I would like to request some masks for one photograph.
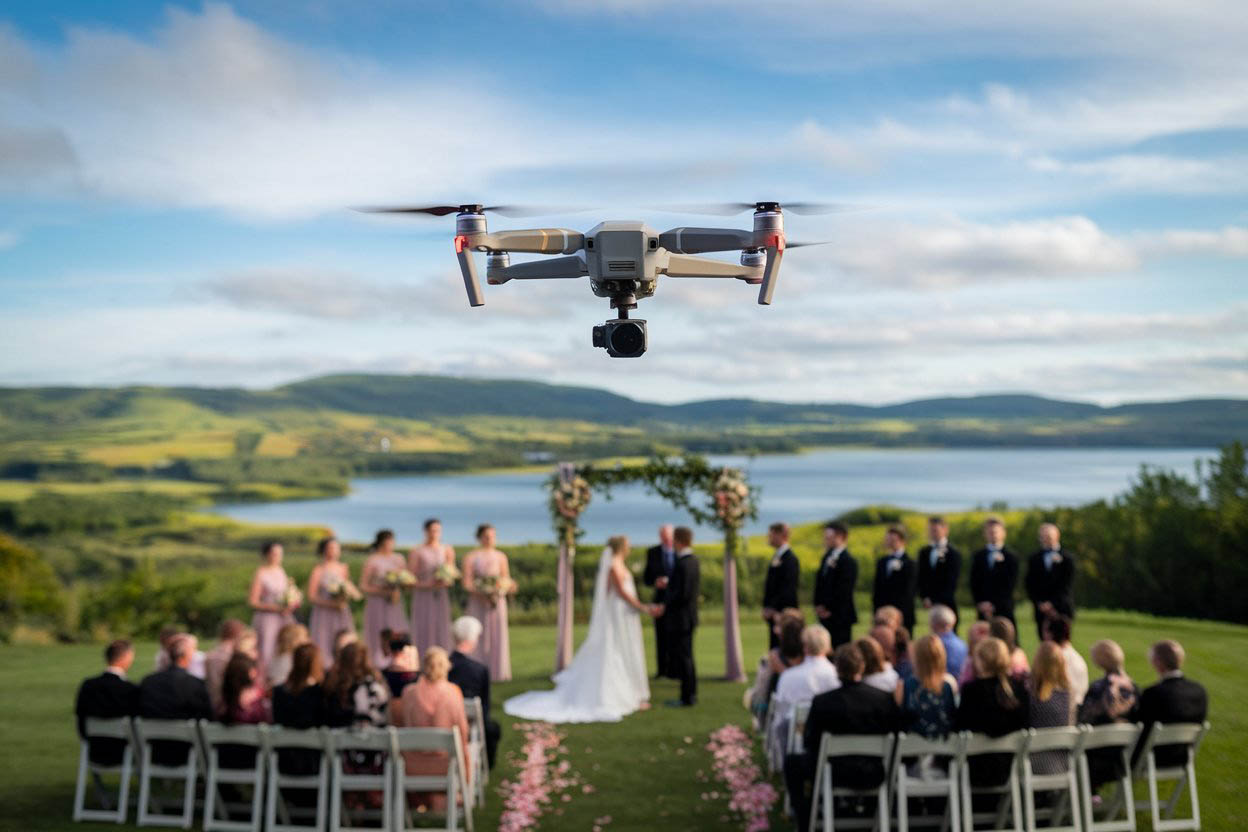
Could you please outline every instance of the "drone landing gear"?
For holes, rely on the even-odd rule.
[[[593,346],[605,349],[610,357],[639,357],[645,353],[648,347],[648,335],[645,320],[628,318],[629,310],[637,307],[636,297],[630,294],[611,297],[611,306],[617,310],[617,319],[607,321],[602,325],[593,327],[592,336]]]

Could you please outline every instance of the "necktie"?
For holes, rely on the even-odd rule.
[[[997,547],[990,545],[987,550],[987,566],[989,570],[993,569],[995,558],[998,551]]]
[[[674,554],[672,550],[664,548],[663,553],[663,559],[665,572],[670,573],[674,570]]]
[[[1044,557],[1045,568],[1047,572],[1052,570],[1053,558],[1056,553],[1054,550],[1046,550]]]
[[[942,551],[938,546],[932,546],[930,554],[930,565],[935,568]]]

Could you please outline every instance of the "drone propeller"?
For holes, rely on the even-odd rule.
[[[812,246],[817,246],[830,244],[832,241],[790,241],[786,240],[785,247],[787,249]]]
[[[575,213],[586,209],[577,207],[544,205],[506,205],[484,206],[477,204],[462,204],[460,205],[363,207],[356,210],[369,213],[406,214],[426,214],[440,217],[451,214],[492,212],[509,218],[518,218],[559,213]]]
[[[665,206],[661,209],[677,213],[705,214],[729,216],[748,211],[773,210],[777,208],[799,215],[813,215],[837,213],[858,210],[865,206],[843,203],[801,202],[791,202],[760,201],[758,202],[737,202],[681,204]]]

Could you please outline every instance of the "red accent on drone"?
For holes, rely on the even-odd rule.
[[[455,251],[457,254],[462,252],[467,245],[468,240],[465,235],[458,235],[454,237],[454,243]]]
[[[783,251],[785,247],[785,238],[783,233],[777,233],[772,235],[771,239],[769,241],[768,245],[774,247],[779,251]]]

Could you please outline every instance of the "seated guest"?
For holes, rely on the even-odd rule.
[[[960,687],[975,678],[974,665],[970,658],[977,644],[983,639],[990,635],[990,625],[988,621],[982,620],[976,620],[969,626],[967,638],[967,659],[963,664],[962,670],[957,678]]]
[[[273,687],[284,682],[289,675],[292,664],[293,653],[296,648],[310,640],[309,633],[306,627],[296,622],[290,622],[283,625],[278,632],[276,643],[276,651],[266,668],[266,678],[269,688]]]
[[[118,640],[110,643],[104,652],[107,668],[100,675],[88,678],[82,682],[77,694],[75,709],[80,737],[86,740],[85,727],[86,718],[112,719],[136,715],[138,707],[139,687],[125,678],[134,660],[134,649],[128,640]],[[103,766],[120,766],[126,744],[126,740],[102,737],[89,741],[89,757],[92,763]]]
[[[379,673],[373,669],[369,660],[367,647],[356,641],[344,646],[337,661],[325,680],[325,690],[327,701],[328,725],[335,727],[385,727],[387,723],[386,708],[390,698],[389,691]]]
[[[999,737],[1028,727],[1029,709],[1029,696],[1023,682],[1011,676],[1010,657],[1005,642],[990,636],[979,643],[972,657],[977,677],[963,688],[955,722],[955,729]],[[1008,779],[1011,754],[986,754],[969,759],[969,774],[974,786],[999,786]]]
[[[897,657],[894,661],[894,668],[898,674],[900,680],[914,677],[914,668],[911,655],[911,644],[910,633],[904,626],[896,629],[894,633],[894,647],[893,654]]]
[[[1071,643],[1071,634],[1072,618],[1064,615],[1051,615],[1044,620],[1044,629],[1047,638],[1057,644],[1063,651],[1073,704],[1077,706],[1082,703],[1089,687],[1089,674],[1087,665],[1083,658]]]
[[[750,708],[758,726],[765,720],[770,699],[776,688],[780,674],[801,661],[800,633],[805,627],[804,615],[798,608],[785,608],[772,619],[772,628],[780,645],[770,649],[761,659],[758,672],[749,693]],[[795,649],[798,660],[793,662]]]
[[[937,604],[931,607],[929,614],[929,622],[931,630],[941,641],[946,655],[947,670],[955,679],[959,676],[968,656],[968,648],[966,643],[952,631],[957,619],[953,610],[942,604]]]
[[[418,678],[420,662],[416,648],[412,645],[409,633],[396,632],[392,634],[388,647],[392,663],[381,672],[394,699],[400,696],[404,687]]]
[[[458,728],[464,764],[468,766],[468,727],[462,690],[446,678],[451,664],[444,648],[433,646],[426,651],[420,679],[404,688],[402,697],[391,704],[390,713],[393,724],[399,727],[415,727]],[[403,752],[407,775],[440,775],[446,773],[449,762],[447,752]],[[408,795],[409,805],[431,808],[435,811],[446,811],[446,794],[413,792]],[[464,774],[469,781],[472,774],[470,770]]]
[[[226,668],[223,687],[223,712],[222,721],[226,724],[258,724],[271,722],[271,705],[267,690],[260,678],[259,666],[256,660],[244,654],[238,653],[233,656]]]
[[[222,624],[219,630],[217,645],[205,654],[204,667],[204,679],[212,704],[214,714],[219,714],[223,711],[222,694],[225,668],[235,651],[235,644],[246,628],[244,623],[237,619],[227,619]]]
[[[451,664],[447,679],[460,688],[465,700],[477,698],[481,701],[485,735],[486,752],[489,766],[494,767],[501,730],[499,724],[491,718],[490,678],[488,667],[472,658],[482,632],[483,626],[479,620],[471,616],[462,616],[453,622],[451,632],[456,647],[449,657]]]
[[[1030,678],[1029,727],[1040,728],[1069,726],[1073,724],[1074,709],[1063,650],[1053,642],[1045,641],[1038,647]],[[1033,771],[1037,774],[1058,774],[1067,771],[1068,755],[1060,751],[1037,752],[1030,755]]]
[[[899,682],[895,690],[895,698],[901,710],[901,730],[934,739],[943,738],[952,731],[956,712],[957,682],[947,670],[947,660],[942,640],[936,634],[928,634],[915,641],[912,648],[915,673],[912,677]]]
[[[879,644],[883,652],[884,660],[896,666],[897,658],[897,644],[896,631],[883,625],[873,625],[868,634],[872,638]]]
[[[904,621],[902,611],[894,605],[883,605],[876,609],[873,616],[873,626],[884,626],[889,628],[895,630],[903,626]]]
[[[183,633],[168,640],[168,666],[145,677],[140,684],[139,697],[139,715],[144,718],[170,720],[211,719],[213,715],[207,688],[203,680],[191,675],[188,670],[197,651],[197,642],[194,636]],[[185,764],[190,747],[188,743],[173,741],[154,741],[152,745],[152,760],[159,766],[179,766]]]
[[[890,663],[886,661],[881,646],[874,638],[864,637],[854,643],[864,657],[864,673],[862,677],[863,683],[882,691],[890,695],[894,693],[898,683],[899,675]]]
[[[355,630],[344,628],[335,634],[332,660],[327,663],[327,669],[337,662],[339,656],[346,645],[358,642],[358,635]]]
[[[1030,664],[1026,653],[1018,646],[1016,629],[1013,621],[1005,616],[994,616],[989,622],[991,636],[1000,640],[1006,645],[1010,660],[1010,675],[1014,678],[1025,682],[1030,675]]]
[[[768,747],[773,759],[782,765],[787,748],[787,738],[794,711],[798,705],[808,705],[816,695],[835,689],[840,685],[835,666],[826,658],[831,649],[831,634],[820,624],[804,628],[801,637],[803,645],[804,659],[800,664],[787,669],[780,675],[775,693],[775,705],[777,712],[772,722],[771,735],[768,739]]]
[[[159,636],[159,645],[154,662],[155,672],[167,669],[170,665],[168,649],[174,638],[184,634],[182,628],[171,626],[161,629]],[[197,649],[192,657],[191,662],[187,669],[191,676],[201,679],[205,679],[205,662],[206,656],[204,652]]]
[[[396,632],[391,628],[387,627],[381,629],[379,633],[381,660],[376,669],[380,672],[384,670],[389,664],[391,660],[391,655],[389,645]]]
[[[1092,683],[1078,711],[1078,722],[1082,724],[1099,725],[1130,722],[1134,720],[1140,697],[1139,688],[1124,671],[1125,658],[1122,648],[1112,640],[1101,640],[1092,645],[1090,652],[1093,663],[1104,671],[1105,675]],[[1094,791],[1102,785],[1119,779],[1125,774],[1121,756],[1117,748],[1087,750],[1090,785]]]
[[[819,695],[813,699],[803,735],[805,753],[786,756],[784,774],[789,796],[798,817],[798,829],[808,829],[811,798],[809,791],[816,771],[818,754],[823,734],[854,735],[888,734],[898,730],[899,710],[892,696],[862,682],[864,663],[861,651],[853,644],[846,644],[835,652],[835,665],[842,687]],[[834,785],[860,789],[876,788],[886,775],[882,761],[876,758],[842,757],[833,761],[832,776]]]
[[[284,727],[303,730],[327,725],[327,707],[325,694],[321,684],[324,675],[320,649],[310,641],[297,647],[293,653],[291,671],[286,681],[274,689],[272,697],[273,722]],[[280,749],[279,754],[279,768],[284,773],[295,776],[315,775],[322,752],[312,749]]]
[[[1202,685],[1185,677],[1182,671],[1185,653],[1181,645],[1174,640],[1163,640],[1154,644],[1149,650],[1149,659],[1160,680],[1141,693],[1137,719],[1145,725],[1145,733],[1137,746],[1137,759],[1144,746],[1147,732],[1153,724],[1200,723],[1207,719],[1208,699],[1206,691]],[[1184,745],[1168,745],[1155,748],[1155,759],[1159,767],[1176,767],[1186,764],[1188,749]]]

